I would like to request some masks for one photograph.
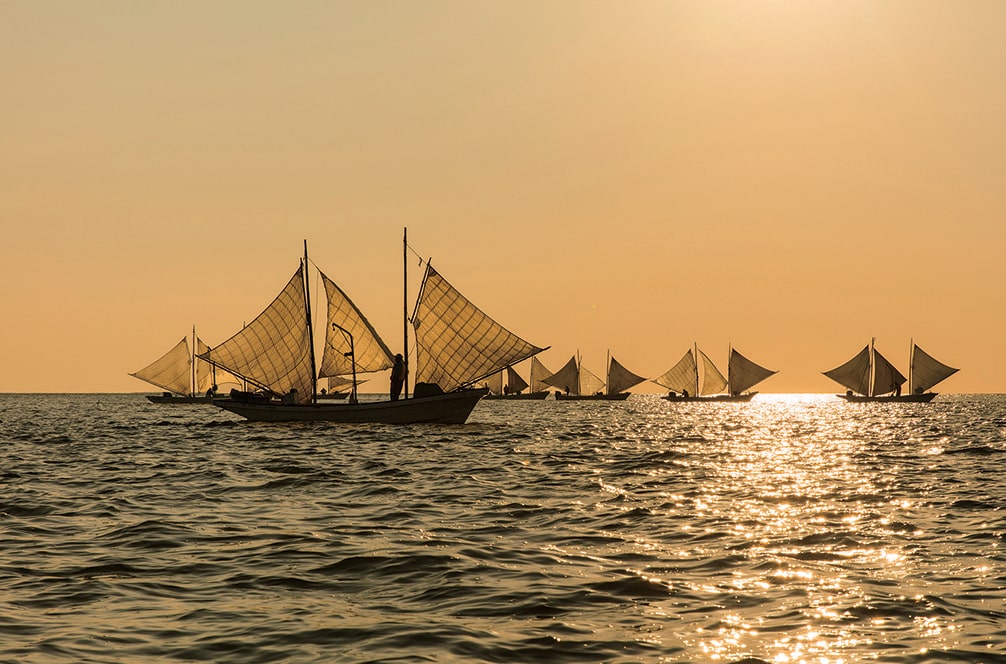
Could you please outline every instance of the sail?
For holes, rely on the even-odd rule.
[[[319,377],[352,375],[353,371],[353,358],[346,355],[351,351],[350,342],[345,333],[334,325],[344,328],[352,335],[356,372],[375,372],[390,368],[393,363],[392,354],[385,343],[362,313],[336,283],[321,273],[328,300],[328,324],[322,361],[319,370]]]
[[[309,346],[310,339],[307,321],[302,265],[272,303],[256,318],[239,332],[201,357],[260,387],[266,388],[277,394],[284,394],[293,389],[297,389],[297,402],[308,403],[312,401],[314,384]]]
[[[769,370],[754,363],[732,348],[728,364],[729,388],[730,394],[739,395],[777,372]]]
[[[417,359],[416,382],[435,383],[446,392],[471,384],[492,373],[528,358],[543,350],[516,336],[487,315],[466,298],[428,264],[413,319],[416,337]]]
[[[530,387],[532,392],[537,392],[546,391],[548,386],[543,379],[553,374],[539,361],[537,357],[531,358],[530,379]]]
[[[580,394],[579,389],[579,369],[577,363],[576,356],[573,356],[564,366],[555,373],[541,379],[542,383],[558,388],[568,394],[576,395]]]
[[[893,392],[906,382],[906,377],[901,374],[890,362],[874,349],[874,378],[873,389],[871,396],[886,394]]]
[[[696,364],[691,348],[685,354],[671,369],[652,381],[653,382],[677,393],[687,392],[694,395],[696,379]]]
[[[913,344],[911,378],[910,390],[914,393],[922,393],[944,380],[959,370],[941,363],[924,351],[917,345]]]
[[[528,387],[528,383],[510,366],[506,366],[508,394],[517,394]]]
[[[491,394],[500,395],[503,391],[503,372],[495,372],[485,378],[483,382],[485,386],[489,389]]]
[[[591,395],[603,392],[605,387],[605,383],[601,378],[582,366],[581,363],[579,375],[579,394],[584,395]]]
[[[191,356],[187,340],[183,337],[175,346],[164,355],[149,365],[130,375],[160,388],[176,394],[191,396]]]
[[[703,351],[697,350],[702,360],[704,370],[703,379],[703,383],[700,390],[700,395],[709,395],[722,393],[726,390],[727,384],[727,380]]]
[[[644,382],[646,379],[635,374],[616,361],[614,357],[611,357],[609,365],[607,388],[607,394],[615,394],[623,392],[640,383]]]
[[[870,346],[866,345],[856,356],[845,363],[831,370],[822,373],[844,387],[858,394],[869,395],[870,375]]]

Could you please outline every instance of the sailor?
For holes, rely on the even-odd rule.
[[[390,377],[390,400],[394,402],[398,400],[403,388],[405,380],[405,368],[403,356],[400,354],[396,354]]]

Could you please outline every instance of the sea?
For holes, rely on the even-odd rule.
[[[156,405],[137,394],[0,394],[0,662],[611,662],[834,663],[853,662],[1006,662],[1006,395],[941,395],[931,404],[850,404],[832,395],[758,395],[748,404],[669,403],[655,395],[634,395],[624,402],[482,401],[465,424],[414,426],[250,423],[213,407]]]

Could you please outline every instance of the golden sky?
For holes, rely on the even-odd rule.
[[[554,371],[578,350],[589,369],[602,375],[607,351],[639,375],[657,377],[695,342],[724,368],[728,344],[779,373],[760,387],[767,392],[830,392],[841,388],[819,373],[845,361],[876,336],[878,349],[906,373],[910,337],[932,355],[963,370],[936,389],[949,392],[1006,392],[1003,291],[1006,266],[1006,3],[995,0],[861,0],[528,1],[104,2],[8,0],[0,4],[0,217],[4,236],[0,248],[0,392],[146,391],[152,388],[128,375],[164,353],[194,326],[208,344],[220,343],[261,311],[293,275],[306,238],[313,258],[362,307],[396,353],[401,348],[402,228],[408,226],[411,245],[468,297],[524,339],[551,348],[540,359]]]

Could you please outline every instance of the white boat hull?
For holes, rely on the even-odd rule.
[[[217,399],[213,404],[255,422],[314,422],[416,424],[421,423],[464,424],[477,403],[489,391],[485,389],[475,389],[401,400],[352,403],[320,403],[300,405],[283,404],[276,402],[248,402],[229,399]]]

